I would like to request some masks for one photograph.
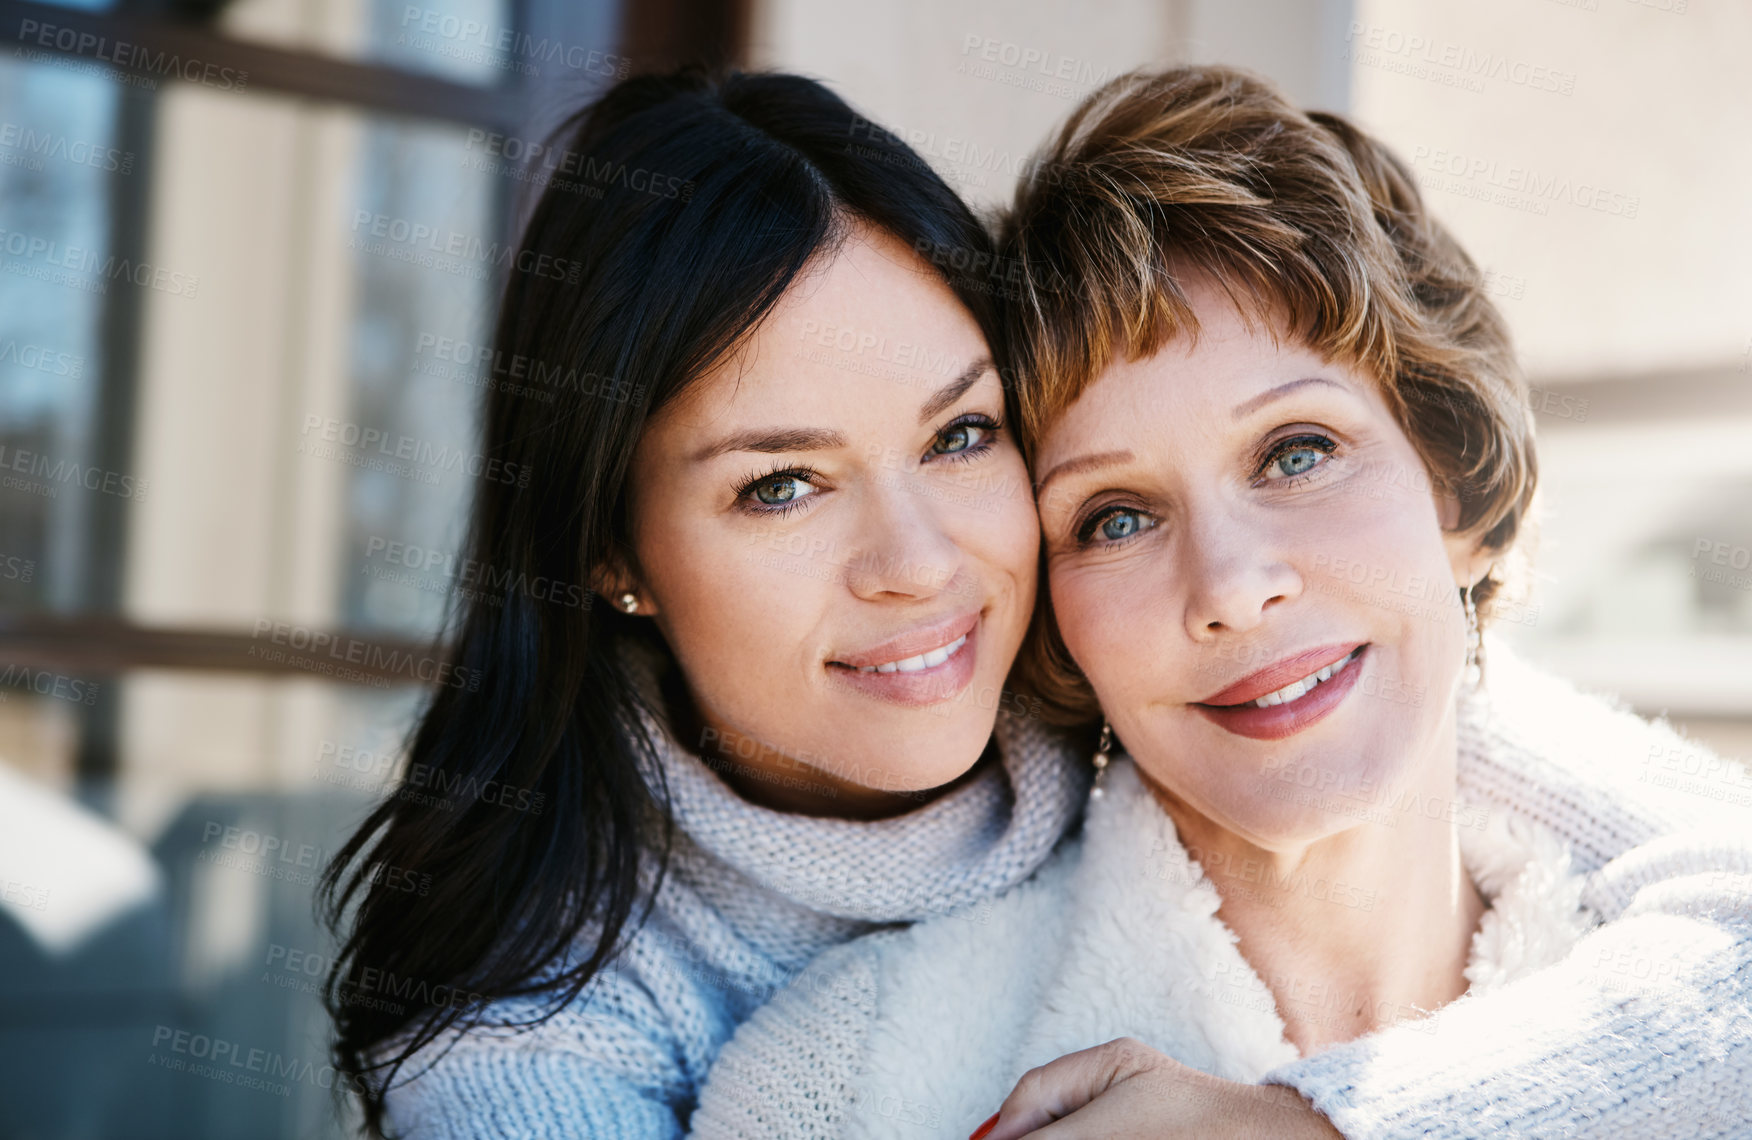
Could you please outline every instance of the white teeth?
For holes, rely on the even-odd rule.
[[[1344,658],[1311,674],[1307,677],[1289,684],[1252,702],[1257,707],[1270,707],[1298,699],[1345,668],[1356,656],[1360,649],[1353,651]]]
[[[956,654],[966,641],[965,634],[949,644],[922,654],[874,666],[858,666],[858,672],[871,673],[915,672],[934,667],[943,663]]]

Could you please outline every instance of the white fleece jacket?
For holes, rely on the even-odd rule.
[[[1561,841],[1552,827],[1463,786],[1457,818],[1466,868],[1492,905],[1473,941],[1467,996],[1437,1013],[1305,1059],[1285,1040],[1277,1002],[1299,1002],[1316,1016],[1350,999],[1313,979],[1259,979],[1216,914],[1221,899],[1125,760],[1112,767],[1109,796],[1092,804],[1082,835],[1066,842],[1036,877],[994,901],[900,931],[878,933],[824,954],[800,979],[742,1026],[719,1056],[691,1124],[694,1137],[963,1137],[991,1113],[1029,1067],[1119,1036],[1134,1036],[1189,1065],[1233,1080],[1289,1083],[1311,1098],[1347,1136],[1752,1136],[1752,850],[1734,836],[1706,830],[1651,842],[1601,865]],[[1603,708],[1563,687],[1536,687],[1549,715],[1578,729],[1591,722],[1606,773],[1648,762],[1672,738],[1634,718],[1614,719],[1611,740],[1597,730]],[[1463,715],[1462,772],[1539,766],[1543,758],[1492,729],[1488,711],[1472,708]],[[1376,901],[1354,887],[1314,880],[1299,888],[1365,910]],[[1454,1089],[1450,1102],[1428,1095],[1432,1071]]]

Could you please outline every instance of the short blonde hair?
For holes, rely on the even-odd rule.
[[[1211,278],[1246,313],[1269,316],[1300,344],[1376,377],[1439,490],[1459,501],[1458,531],[1477,534],[1483,548],[1509,555],[1523,531],[1536,483],[1536,461],[1527,391],[1502,317],[1487,296],[1482,272],[1427,210],[1409,169],[1381,144],[1337,114],[1300,111],[1269,81],[1236,68],[1199,66],[1121,75],[1091,95],[1036,158],[1000,224],[1001,254],[1020,266],[1019,296],[1008,307],[1004,339],[1015,381],[1026,451],[1112,361],[1147,357],[1182,336],[1197,336],[1197,323],[1179,279],[1195,273]],[[1040,615],[1018,668],[1019,681],[1045,699],[1056,720],[1078,722],[1093,716],[1094,698],[1053,627],[1045,588]],[[1482,615],[1503,581],[1495,569],[1472,590]]]

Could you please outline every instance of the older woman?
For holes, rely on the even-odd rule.
[[[1509,565],[1535,483],[1531,423],[1507,337],[1474,266],[1425,211],[1403,165],[1339,117],[1300,114],[1260,80],[1215,67],[1125,77],[1074,115],[1021,195],[1006,237],[1030,284],[1014,330],[1045,545],[1049,608],[1026,663],[1066,719],[1100,718],[1097,795],[1082,831],[1037,876],[992,905],[832,950],[725,1048],[693,1122],[696,1134],[903,1136],[970,1128],[1012,1093],[979,1136],[1209,1135],[1219,1123],[1243,1135],[1332,1135],[1326,1122],[1285,1111],[1297,1086],[1348,1136],[1559,1132],[1586,1123],[1589,1136],[1741,1135],[1752,1108],[1752,1029],[1746,1022],[1752,849],[1704,830],[1608,855],[1564,842],[1573,821],[1515,812],[1504,788],[1542,761],[1506,724],[1540,724],[1597,758],[1603,774],[1633,770],[1671,737],[1529,672],[1499,652],[1481,677],[1480,633]],[[1394,1095],[1408,1072],[1439,1072],[1454,1088],[1453,1113]],[[1625,961],[1647,963],[1613,987],[1601,976]],[[1215,1078],[1263,1085],[1241,1102]],[[1029,1068],[1122,1035],[1133,1040]],[[1576,1045],[1555,1054],[1542,1046],[1555,1031]]]

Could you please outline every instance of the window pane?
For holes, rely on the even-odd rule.
[[[240,0],[226,7],[220,18],[220,30],[235,37],[386,64],[466,83],[488,86],[536,81],[581,82],[620,74],[624,69],[613,47],[607,4],[582,2],[563,12],[568,29],[532,30],[521,22],[509,0]]]
[[[134,287],[106,265],[109,202],[113,184],[133,178],[134,156],[117,151],[112,134],[117,94],[107,81],[50,64],[21,63],[0,56],[0,606],[12,608],[66,608],[76,604],[80,578],[67,570],[80,565],[92,495],[81,475],[91,465],[95,404],[102,358],[98,339],[106,293]]]
[[[481,398],[470,363],[490,335],[489,286],[504,248],[488,225],[495,188],[484,173],[464,178],[457,166],[463,143],[454,132],[373,123],[365,131],[357,203],[349,237],[358,289],[351,364],[353,418],[361,433],[379,432],[380,442],[352,450],[382,463],[351,469],[343,573],[346,586],[341,615],[351,627],[387,629],[415,636],[437,633],[452,586],[452,553],[460,541],[477,445],[475,415]]]

